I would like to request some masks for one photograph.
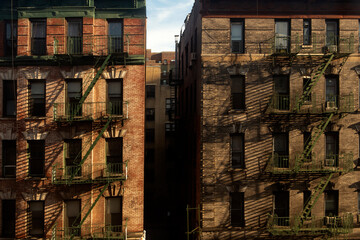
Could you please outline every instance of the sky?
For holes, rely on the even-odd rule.
[[[147,0],[146,5],[147,3],[147,49],[151,49],[152,52],[171,51],[175,51],[175,40],[174,35],[179,35],[181,27],[188,13],[190,13],[194,2],[194,0]]]

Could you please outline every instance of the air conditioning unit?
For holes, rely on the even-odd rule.
[[[195,61],[197,57],[197,56],[196,52],[192,52],[190,58],[191,56],[191,61]]]
[[[338,46],[336,45],[330,45],[326,46],[326,48],[327,52],[334,53],[338,51]]]
[[[327,101],[326,104],[326,108],[329,109],[337,109],[337,106],[335,101]]]
[[[330,166],[331,167],[335,166],[335,159],[325,159],[325,166]]]

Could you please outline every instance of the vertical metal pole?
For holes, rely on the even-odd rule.
[[[191,239],[189,237],[189,206],[188,204],[186,209],[187,213],[187,233],[186,231],[187,236],[187,240]]]

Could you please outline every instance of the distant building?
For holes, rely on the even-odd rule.
[[[2,100],[0,104],[0,200],[0,238],[9,239],[137,239],[145,237],[143,224],[144,192],[145,60],[146,8],[144,0],[115,1],[107,0],[25,0],[5,0],[0,5],[0,94]]]
[[[269,239],[281,237],[285,239],[324,239],[328,237],[356,239],[360,237],[359,220],[360,204],[360,177],[358,171],[360,119],[358,113],[359,107],[359,33],[360,3],[356,1],[279,1],[236,1],[196,0],[191,13],[187,16],[177,49],[179,74],[175,77],[179,84],[179,131],[182,135],[183,164],[186,164],[189,191],[188,200],[188,239]]]

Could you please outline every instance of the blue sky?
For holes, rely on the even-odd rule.
[[[151,49],[153,53],[154,52],[169,51],[174,51],[175,40],[174,35],[178,35],[181,27],[187,14],[190,13],[194,0],[147,0],[147,44],[147,49]]]

